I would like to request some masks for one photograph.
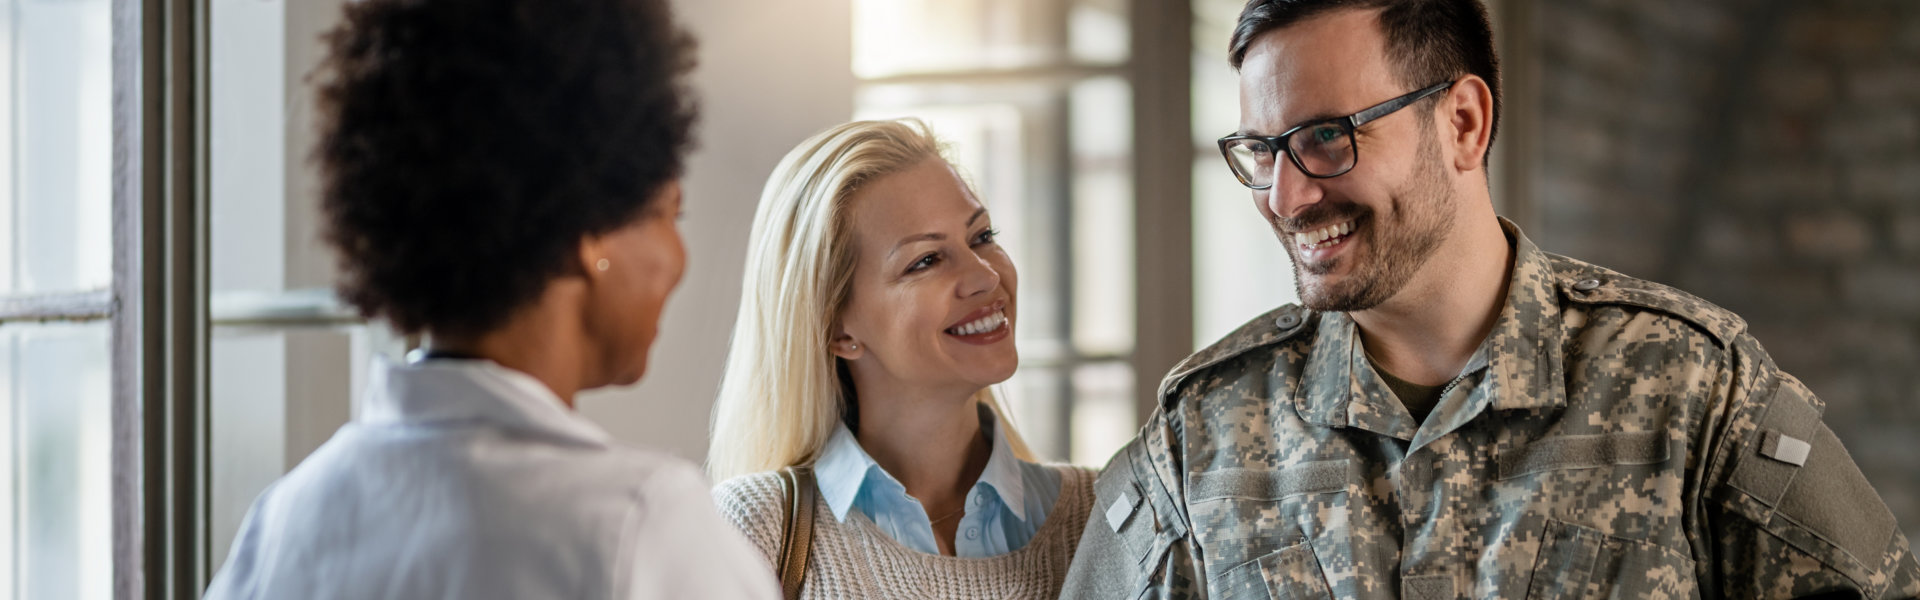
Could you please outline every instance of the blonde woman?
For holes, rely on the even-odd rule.
[[[1018,363],[1012,332],[1017,319],[1017,274],[995,239],[992,217],[942,155],[941,146],[923,123],[908,121],[855,121],[806,139],[780,163],[765,188],[753,227],[740,311],[716,411],[709,466],[719,508],[778,566],[786,555],[789,496],[776,469],[809,465],[817,483],[790,495],[816,498],[811,535],[803,537],[811,556],[782,578],[810,598],[1056,598],[1092,502],[1091,471],[1035,463],[988,388],[1011,377]]]

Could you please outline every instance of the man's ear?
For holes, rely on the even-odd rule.
[[[1452,149],[1452,166],[1458,171],[1465,172],[1483,168],[1489,150],[1494,116],[1492,91],[1485,81],[1476,75],[1468,74],[1454,84],[1441,100],[1443,122],[1449,126],[1445,130],[1449,135],[1446,141]]]

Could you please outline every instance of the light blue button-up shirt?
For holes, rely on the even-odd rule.
[[[955,556],[976,558],[1005,554],[1025,546],[1044,522],[1061,491],[1061,476],[1056,470],[1017,459],[991,411],[983,405],[979,410],[981,425],[992,437],[992,451],[979,480],[968,493],[954,540]],[[873,460],[845,425],[839,425],[814,465],[823,500],[839,522],[845,522],[856,508],[895,541],[922,553],[939,554],[929,517],[920,502],[906,493],[905,487]]]

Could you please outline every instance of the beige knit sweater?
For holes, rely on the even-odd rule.
[[[924,554],[897,543],[858,510],[849,511],[846,523],[837,521],[824,500],[816,504],[814,543],[801,598],[819,599],[912,598],[965,599],[1056,599],[1093,503],[1093,471],[1071,466],[1051,466],[1062,474],[1061,494],[1028,545],[997,557],[969,558]],[[785,496],[776,471],[736,477],[715,487],[713,494],[720,512],[742,531],[771,563],[776,563],[785,526]]]

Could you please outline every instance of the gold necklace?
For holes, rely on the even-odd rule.
[[[930,520],[930,525],[937,524],[951,518],[964,512],[966,508],[964,502],[961,508],[937,519]]]

